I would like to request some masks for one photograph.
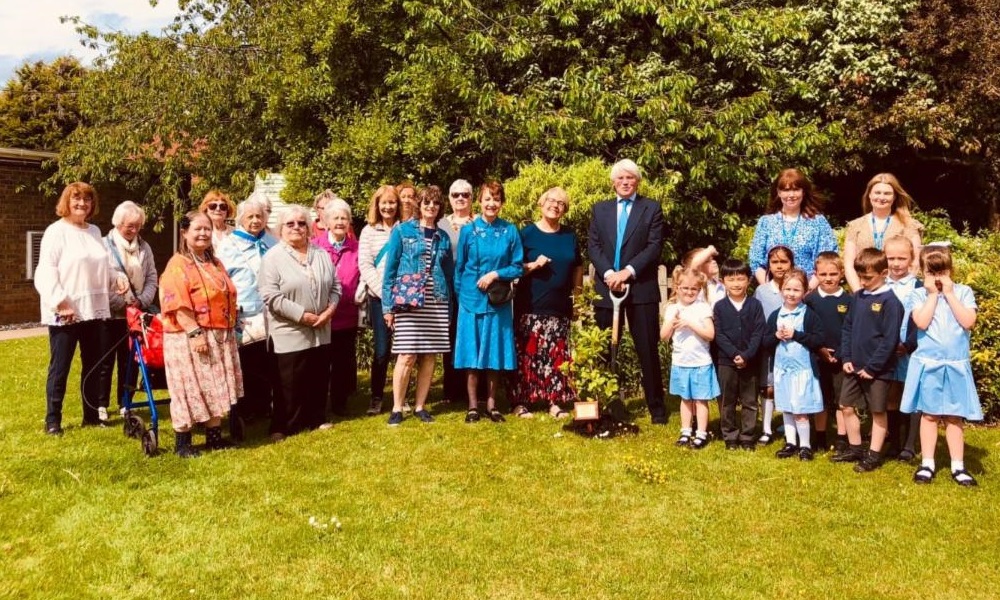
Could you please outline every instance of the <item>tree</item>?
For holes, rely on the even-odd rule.
[[[193,1],[182,3],[185,12],[161,37],[103,34],[81,25],[81,30],[111,47],[88,80],[83,109],[88,126],[73,135],[59,177],[124,178],[150,187],[152,196],[171,202],[184,172],[199,173],[206,184],[245,191],[255,170],[281,169],[290,177],[289,199],[305,199],[323,187],[334,187],[349,198],[362,198],[378,183],[406,178],[429,182],[511,176],[532,160],[569,165],[593,156],[609,161],[627,155],[675,190],[676,220],[695,236],[708,239],[734,231],[740,210],[755,212],[770,179],[781,166],[798,165],[818,173],[838,173],[858,165],[845,159],[858,146],[845,127],[848,96],[840,71],[848,64],[852,80],[880,81],[886,62],[839,55],[847,47],[888,54],[894,37],[883,32],[907,10],[905,1],[868,2],[870,10],[848,19],[842,6],[862,0],[794,0],[777,4],[768,0],[418,0]]]
[[[0,146],[15,147],[36,150],[58,151],[63,141],[79,126],[78,93],[86,71],[74,57],[60,57],[49,63],[41,62],[25,63],[16,70],[15,75],[0,91]]]

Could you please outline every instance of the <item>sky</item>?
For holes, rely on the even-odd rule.
[[[177,0],[159,0],[157,7],[151,7],[148,0],[0,0],[0,87],[10,79],[17,67],[27,61],[49,61],[58,56],[70,54],[77,57],[86,65],[100,52],[82,46],[72,24],[60,24],[60,16],[80,16],[84,22],[97,26],[100,30],[114,30],[136,33],[143,31],[157,32],[171,21],[178,12]]]

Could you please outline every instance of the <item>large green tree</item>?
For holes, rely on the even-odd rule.
[[[900,20],[913,2],[846,0],[618,0],[383,0],[372,2],[345,0],[182,1],[183,14],[162,36],[105,34],[81,25],[82,32],[100,38],[110,49],[87,80],[83,106],[88,125],[75,133],[63,156],[61,178],[124,179],[150,189],[152,197],[172,200],[185,173],[198,173],[205,183],[245,192],[255,171],[281,169],[290,176],[289,197],[302,199],[327,186],[357,199],[381,182],[406,177],[426,182],[512,176],[521,165],[537,160],[567,164],[591,157],[633,157],[652,177],[665,180],[677,203],[676,218],[704,237],[736,226],[738,208],[759,194],[779,167],[797,164],[815,172],[834,173],[853,168],[857,141],[846,127],[844,104],[855,100],[844,91],[862,80],[871,89],[895,85],[908,73],[886,74]]]
[[[0,146],[52,151],[58,150],[62,143],[79,124],[78,94],[85,71],[77,59],[70,57],[60,57],[49,63],[44,62],[26,63],[19,67],[0,92]]]

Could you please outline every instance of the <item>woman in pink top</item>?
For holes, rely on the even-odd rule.
[[[358,241],[349,236],[352,215],[350,207],[344,200],[337,198],[327,202],[322,213],[326,230],[313,239],[313,243],[326,251],[329,255],[342,288],[341,302],[331,319],[331,342],[329,346],[331,355],[331,371],[329,379],[330,410],[337,416],[345,416],[347,399],[357,388],[357,372],[356,349],[359,309],[353,300],[360,282],[360,275],[358,263]]]

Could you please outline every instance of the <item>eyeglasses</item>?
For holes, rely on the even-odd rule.
[[[228,213],[228,207],[226,203],[220,203],[215,202],[207,204],[207,209],[215,211],[222,210],[226,210]]]
[[[567,203],[561,200],[556,199],[552,198],[546,198],[542,204],[557,206],[563,209],[567,209]]]
[[[422,206],[423,205],[432,206],[430,205],[436,206],[440,206],[441,202],[438,200],[425,200],[421,201]]]
[[[286,222],[282,225],[289,227],[305,228],[308,224],[308,222],[303,220],[299,220],[297,221],[292,221]]]
[[[471,192],[456,192],[450,194],[450,197],[456,199],[460,198],[469,199],[471,198]]]

